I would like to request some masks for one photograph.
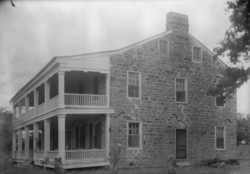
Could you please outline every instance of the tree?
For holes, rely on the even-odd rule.
[[[250,114],[246,116],[244,114],[238,113],[237,116],[237,142],[239,143],[243,141],[247,142],[245,143],[250,143]]]
[[[225,52],[233,64],[236,64],[242,61],[248,62],[250,59],[249,52],[250,54],[250,0],[231,0],[227,2],[228,7],[227,7],[226,11],[231,13],[230,17],[231,27],[226,31],[225,35],[224,40],[220,41],[219,46],[213,49],[215,53],[214,57],[215,59],[219,56],[224,56]],[[208,90],[208,94],[219,97],[224,101],[231,96],[231,94],[245,82],[250,78],[250,68],[245,69],[241,67],[242,68],[232,67],[228,67],[225,71],[221,80],[216,88],[212,88]]]

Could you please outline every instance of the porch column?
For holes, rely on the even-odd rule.
[[[45,84],[45,100],[44,104],[45,108],[45,112],[47,112],[47,103],[49,99],[50,95],[50,83],[49,82],[45,82],[44,86]]]
[[[61,71],[59,72],[58,73],[58,81],[59,79],[58,83],[59,87],[58,85],[58,97],[59,101],[58,102],[58,106],[59,108],[63,108],[65,107],[64,104],[64,100],[65,84],[65,72]]]
[[[27,126],[25,126],[25,158],[29,158],[29,127]]]
[[[19,127],[18,132],[18,158],[22,157],[21,156],[20,154],[22,153],[20,153],[22,150],[22,131]]]
[[[65,114],[62,114],[58,115],[58,155],[61,159],[62,157],[62,161],[65,161],[65,119],[66,115]]]
[[[13,109],[13,121],[16,117],[16,106],[14,104]]]
[[[45,119],[44,122],[44,134],[45,132],[44,137],[44,157],[48,156],[47,155],[47,151],[50,151],[50,119]]]
[[[20,118],[21,118],[22,112],[22,106],[21,99],[18,103],[18,111],[19,115],[18,113],[19,117]]]
[[[36,112],[38,104],[38,92],[35,88],[34,91],[34,117],[36,117]]]
[[[15,158],[16,144],[16,130],[13,130],[12,138],[13,136],[12,143],[12,158]]]
[[[29,98],[27,95],[25,98],[25,120],[29,119],[27,118],[28,116],[27,115],[29,114],[27,114],[29,110]]]
[[[109,109],[110,105],[110,76],[108,73],[106,76],[106,90],[107,102],[107,106]]]
[[[34,130],[33,135],[33,158],[35,161],[35,151],[36,151],[38,147],[37,148],[38,140],[38,125],[39,124],[35,123],[33,125],[33,132]]]
[[[110,114],[106,114],[106,132],[105,130],[106,134],[106,143],[107,157],[109,157],[109,153],[110,143],[110,130],[109,132],[110,126]]]

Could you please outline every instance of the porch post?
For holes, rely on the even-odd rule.
[[[29,110],[29,98],[27,95],[25,98],[25,120],[27,120],[27,115],[29,114],[27,114]]]
[[[50,151],[50,119],[45,119],[44,122],[44,134],[45,132],[44,139],[44,157],[47,157],[47,152]]]
[[[59,115],[58,116],[58,155],[61,159],[62,157],[62,162],[66,161],[65,160],[65,119],[66,115],[65,114],[61,114]]]
[[[63,108],[65,107],[64,104],[64,100],[65,84],[65,72],[61,71],[59,72],[58,73],[58,81],[59,79],[58,86],[59,84],[58,89],[58,97],[59,101],[58,102],[58,106],[59,108]]]
[[[44,105],[45,103],[44,107],[45,105],[45,114],[47,111],[47,103],[49,99],[50,95],[50,83],[49,82],[45,82],[44,86],[45,84],[45,100]]]
[[[16,130],[13,130],[13,133],[12,138],[13,136],[12,143],[12,158],[15,158],[16,144]]]
[[[25,158],[29,158],[29,127],[27,126],[25,126]]]
[[[33,160],[35,160],[35,151],[36,151],[38,147],[37,148],[38,136],[38,125],[39,124],[35,123],[33,125],[33,132],[34,130],[33,135]]]
[[[110,76],[108,73],[106,76],[106,90],[107,102],[107,106],[109,109],[110,105]]]
[[[22,157],[21,156],[20,154],[22,153],[20,153],[22,150],[22,131],[20,127],[18,130],[18,158]]]
[[[38,92],[35,88],[34,91],[34,117],[36,117],[36,113],[38,102]]]
[[[110,126],[110,114],[106,114],[106,143],[107,157],[109,157],[109,153],[110,143],[110,134],[109,130]]]
[[[18,108],[19,118],[21,118],[22,112],[22,106],[21,99],[18,103]]]

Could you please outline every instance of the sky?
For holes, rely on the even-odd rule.
[[[229,14],[225,12],[226,4],[226,0],[196,0],[134,1],[85,1],[81,0],[65,1],[61,0],[43,1],[33,1],[13,0],[16,7],[11,6],[10,1],[6,1],[0,2],[0,103],[0,107],[12,108],[9,101],[21,87],[25,85],[53,57],[88,53],[119,49],[166,31],[166,14],[171,11],[188,15],[189,21],[189,32],[209,49],[212,51],[224,37],[225,31],[230,27]],[[250,80],[238,90],[237,97],[237,109],[239,113],[250,114]],[[225,58],[221,59],[226,63],[230,62]],[[250,64],[243,63],[244,68]]]

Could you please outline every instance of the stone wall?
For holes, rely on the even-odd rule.
[[[132,164],[142,166],[166,165],[167,156],[172,155],[176,156],[175,151],[176,146],[175,141],[176,133],[176,129],[187,128],[187,157],[186,161],[194,162],[198,160],[217,157],[224,158],[231,158],[236,156],[236,100],[235,96],[227,102],[224,108],[215,106],[215,98],[206,95],[206,91],[209,87],[214,86],[216,81],[218,72],[225,67],[218,61],[214,60],[206,49],[202,48],[202,63],[196,63],[192,61],[192,46],[200,44],[186,33],[178,31],[133,48],[127,51],[111,56],[110,101],[111,108],[115,108],[115,114],[111,115],[111,157],[115,147],[116,143],[122,143],[122,149],[121,159],[123,167]],[[134,120],[142,122],[142,149],[130,150],[127,147],[127,122]],[[127,70],[137,71],[141,73],[141,99],[129,99],[127,96]],[[187,79],[188,83],[188,102],[183,104],[179,104],[175,102],[175,77],[181,77]],[[226,126],[226,150],[215,150],[215,126]],[[164,55],[158,52],[158,43],[159,39],[168,40],[170,45],[169,48],[169,55]],[[122,111],[126,112],[117,118],[113,118]]]
[[[237,148],[237,158],[250,158],[250,145],[248,144],[240,144],[242,145],[238,145]]]

